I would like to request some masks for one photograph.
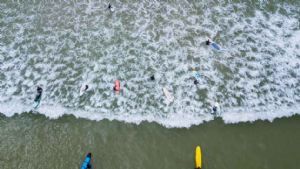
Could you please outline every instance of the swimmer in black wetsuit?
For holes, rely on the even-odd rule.
[[[110,3],[109,2],[108,9],[111,10],[112,8],[112,7]]]
[[[206,42],[206,45],[210,45],[211,43],[210,39],[209,38]]]

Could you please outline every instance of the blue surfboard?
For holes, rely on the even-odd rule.
[[[215,42],[211,42],[210,46],[214,49],[220,51],[221,51],[221,47],[217,44]]]
[[[91,161],[92,159],[91,153],[88,153],[85,158],[85,159],[82,164],[81,167],[81,169],[92,169]]]

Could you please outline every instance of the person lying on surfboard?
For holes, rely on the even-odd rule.
[[[82,96],[89,88],[90,87],[86,84],[83,84],[80,89],[79,95]]]
[[[89,153],[87,153],[86,157],[82,164],[81,169],[92,169],[91,160],[92,162],[92,155],[89,151]]]
[[[84,91],[87,91],[89,87],[88,85],[85,85]]]
[[[211,43],[210,39],[209,38],[206,42],[206,46],[207,44],[209,46]]]
[[[120,86],[120,81],[118,80],[116,80],[114,84],[113,90],[118,93],[119,93],[121,89]]]
[[[108,5],[108,11],[109,9],[112,13],[114,10],[114,9],[110,3]]]
[[[208,38],[206,42],[206,45],[211,47],[215,50],[220,51],[224,51],[224,49],[220,48],[222,47]]]
[[[193,67],[192,70],[194,81],[195,86],[196,85],[199,84],[200,78],[200,74],[195,70],[197,69]]]
[[[36,102],[38,102],[41,98],[43,90],[39,85],[37,88],[37,94],[34,100]]]

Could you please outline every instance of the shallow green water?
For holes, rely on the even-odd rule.
[[[300,163],[299,159],[300,121],[300,117],[298,116],[276,120],[273,123],[258,121],[254,123],[244,123],[231,125],[225,124],[220,120],[215,120],[199,126],[195,126],[188,129],[167,129],[155,123],[144,123],[137,125],[105,120],[100,122],[78,119],[71,116],[65,116],[56,120],[49,120],[45,116],[32,114],[23,114],[9,118],[2,116],[0,118],[0,165],[2,169],[20,168],[24,169],[41,168],[45,169],[64,168],[79,168],[86,152],[91,151],[95,157],[93,163],[95,169],[158,169],[162,168],[183,169],[192,169],[194,166],[194,149],[196,145],[202,145],[204,169],[265,169],[284,168],[295,169],[299,167]]]

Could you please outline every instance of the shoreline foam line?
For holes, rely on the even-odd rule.
[[[41,114],[51,119],[57,119],[65,115],[72,115],[78,118],[82,118],[90,120],[100,121],[106,119],[111,121],[114,120],[129,123],[139,124],[144,121],[151,122],[155,122],[167,128],[188,128],[194,125],[199,125],[205,122],[211,121],[215,119],[213,118],[219,117],[223,120],[225,124],[241,123],[246,122],[253,122],[259,120],[266,120],[271,122],[275,119],[279,118],[288,117],[295,115],[300,115],[300,105],[297,105],[289,107],[285,107],[269,108],[268,111],[258,112],[258,109],[250,109],[244,110],[241,108],[237,108],[229,109],[217,116],[211,114],[207,114],[200,116],[195,116],[189,113],[183,114],[176,114],[172,113],[167,115],[163,117],[158,115],[126,114],[123,115],[111,113],[91,112],[83,110],[75,110],[58,105],[42,105],[35,113]],[[11,117],[16,114],[20,114],[30,112],[31,106],[27,105],[24,105],[19,102],[11,102],[7,104],[0,103],[0,107],[1,113],[8,117]]]

